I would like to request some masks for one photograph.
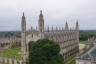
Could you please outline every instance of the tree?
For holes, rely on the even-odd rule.
[[[60,55],[59,51],[60,53],[60,49],[59,44],[54,41],[46,39],[41,39],[37,41],[32,45],[32,48],[30,52],[29,53],[29,64],[64,64],[63,61],[63,57],[64,56]]]

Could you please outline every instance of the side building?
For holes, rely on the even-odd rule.
[[[30,31],[26,31],[26,33],[25,33],[22,31],[23,35],[22,36],[22,41],[21,39],[22,43],[22,47],[23,45],[22,49],[23,48],[22,50],[24,53],[23,49],[24,50],[23,46],[24,47],[26,47],[24,44],[24,43],[28,46],[29,42],[33,41],[32,42],[39,40],[38,39],[48,38],[47,39],[53,40],[59,43],[61,49],[60,54],[62,54],[64,58],[64,62],[67,63],[68,61],[69,60],[73,57],[77,55],[79,52],[79,27],[78,22],[77,20],[75,29],[69,29],[67,21],[65,24],[65,29],[63,28],[57,28],[59,27],[53,28],[53,26],[50,30],[49,25],[45,30],[44,24],[44,20],[43,15],[41,10],[40,12],[38,24],[38,30],[37,28],[34,32],[32,29],[32,27]],[[24,37],[26,40],[26,42],[24,42]],[[28,48],[30,48],[29,46],[27,49],[27,51],[29,51]],[[26,34],[26,39],[24,35],[25,34]],[[24,26],[21,27],[24,28]]]
[[[92,48],[92,47],[96,46],[95,40],[94,36],[93,38],[88,38],[88,40],[86,44],[86,48],[89,49],[87,48]]]
[[[76,64],[96,64],[96,47],[93,47],[89,49],[85,52],[80,55],[76,58]]]

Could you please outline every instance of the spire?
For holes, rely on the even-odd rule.
[[[21,26],[22,30],[22,31],[26,31],[26,19],[24,13],[25,12],[23,12],[21,24],[22,28]]]
[[[40,10],[40,16],[43,17],[42,10]]]
[[[23,14],[22,19],[25,19],[25,16],[23,11]]]
[[[40,12],[38,24],[39,32],[44,32],[44,21],[42,11],[41,9]]]
[[[42,14],[42,10],[40,10],[40,14]]]
[[[76,22],[76,30],[79,30],[78,19]]]
[[[70,29],[68,28],[68,24],[66,20],[65,29],[66,30]]]
[[[23,15],[24,17],[24,13],[23,11]]]
[[[27,60],[26,53],[27,55],[26,51],[28,51],[28,46],[26,42],[26,20],[24,15],[24,11],[23,14],[21,22],[21,48],[22,54],[21,54],[23,62],[25,63],[23,64],[26,64],[26,58]]]

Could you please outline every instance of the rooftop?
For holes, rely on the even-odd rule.
[[[94,47],[87,50],[87,51],[83,53],[79,56],[77,57],[80,59],[96,59],[96,47]]]

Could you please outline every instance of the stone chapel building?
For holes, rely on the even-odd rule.
[[[34,42],[38,40],[39,39],[48,38],[46,39],[53,40],[59,43],[61,49],[60,54],[62,54],[64,58],[64,61],[65,63],[69,60],[74,56],[76,56],[79,52],[79,27],[78,22],[77,20],[75,29],[71,29],[68,27],[68,23],[66,21],[65,26],[65,30],[63,27],[62,29],[57,27],[54,29],[52,26],[51,30],[48,26],[46,30],[45,29],[44,20],[43,15],[41,10],[40,13],[38,23],[38,31],[37,28],[34,32],[32,29],[29,31],[26,30],[26,18],[24,14],[23,12],[23,14],[21,24],[21,50],[23,62],[25,63],[28,58],[29,45],[28,47],[29,42],[33,41]]]

